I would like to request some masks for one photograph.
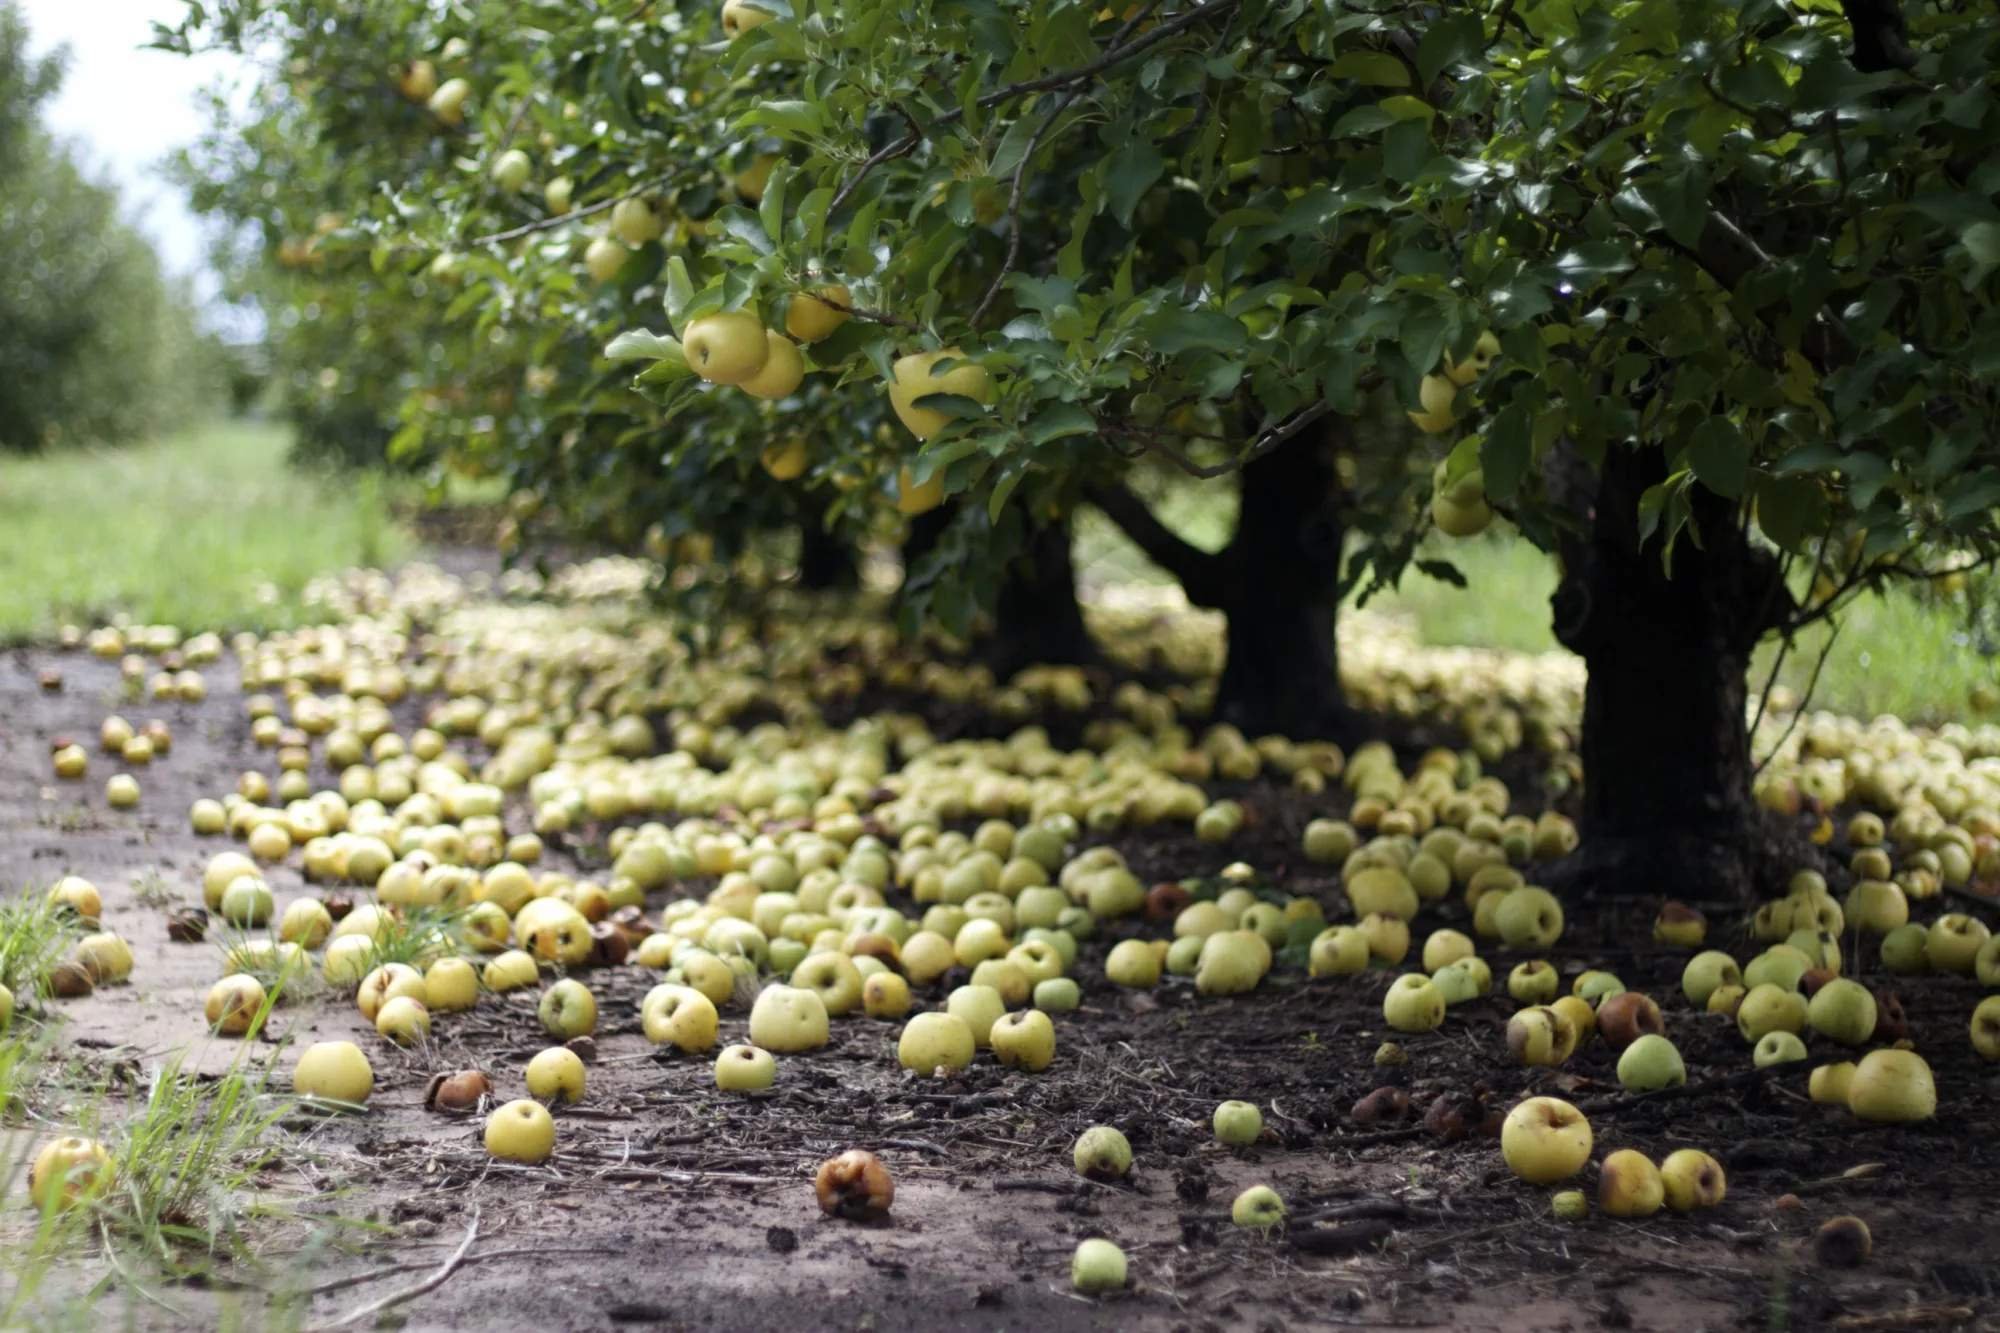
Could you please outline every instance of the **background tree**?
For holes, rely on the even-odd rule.
[[[202,407],[214,388],[218,366],[214,345],[197,337],[188,293],[167,281],[148,243],[119,219],[116,192],[91,180],[64,147],[39,124],[40,107],[61,86],[62,53],[30,59],[26,21],[15,4],[0,2],[0,177],[8,181],[6,205],[0,207],[0,447],[27,450],[68,443],[120,441],[182,422]]]

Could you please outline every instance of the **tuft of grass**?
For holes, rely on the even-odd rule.
[[[64,620],[86,622],[123,614],[145,623],[172,623],[186,630],[272,629],[296,623],[299,591],[314,577],[352,565],[389,563],[408,554],[413,542],[391,519],[380,478],[295,470],[286,464],[287,432],[272,424],[235,422],[209,426],[127,449],[71,449],[34,457],[0,456],[0,611],[0,641],[47,639]]]
[[[21,1003],[42,996],[49,971],[60,961],[79,934],[75,917],[66,909],[48,901],[43,891],[30,891],[0,905],[0,985],[5,985]]]

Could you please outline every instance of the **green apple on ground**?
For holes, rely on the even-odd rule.
[[[1687,999],[1697,1007],[1704,1007],[1715,991],[1724,986],[1741,984],[1742,976],[1739,966],[1729,954],[1716,950],[1709,950],[1697,954],[1687,962],[1682,974],[1682,990]]]
[[[1809,1098],[1815,1104],[1847,1106],[1850,1083],[1857,1066],[1852,1062],[1837,1062],[1815,1067],[1809,1076]]]
[[[1130,1170],[1132,1163],[1132,1151],[1127,1137],[1115,1127],[1099,1125],[1085,1129],[1073,1146],[1073,1165],[1079,1175],[1098,1180],[1115,1180],[1123,1178]]]
[[[479,974],[469,960],[449,956],[432,963],[424,974],[426,1004],[434,1012],[463,1012],[474,1008],[478,1000],[480,984]]]
[[[1443,1022],[1446,1009],[1445,999],[1431,979],[1419,972],[1400,975],[1385,993],[1383,1003],[1384,1022],[1394,1030],[1407,1033],[1419,1033],[1434,1030]]]
[[[428,1008],[422,1001],[407,995],[398,995],[387,1000],[376,1014],[375,1025],[378,1033],[386,1039],[404,1046],[414,1045],[428,1037],[431,1029],[431,1020]]]
[[[685,1053],[700,1054],[712,1049],[716,1043],[719,1017],[713,1003],[699,991],[685,985],[662,983],[647,993],[641,1004],[642,1027],[648,1040],[657,1045],[671,1045]],[[754,1010],[751,1025],[753,1042],[769,1049],[775,1045],[764,1037],[789,1033],[767,1030],[762,1037]],[[816,1006],[818,997],[808,992],[794,992],[809,997]],[[779,1024],[766,1022],[766,1029],[777,1029]],[[822,1025],[825,1011],[820,1010]],[[821,1045],[825,1039],[822,1026]],[[779,1044],[775,1049],[789,1049]]]
[[[1848,1106],[1862,1120],[1880,1123],[1908,1123],[1930,1119],[1936,1109],[1936,1090],[1932,1071],[1923,1057],[1912,1051],[1882,1049],[1869,1052],[1858,1063],[1848,1081]]]
[[[1626,1047],[1619,1058],[1616,1073],[1621,1084],[1630,1092],[1647,1092],[1684,1085],[1687,1077],[1683,1059],[1677,1047],[1663,1035],[1648,1033],[1640,1036]]]
[[[1059,1013],[1073,1012],[1081,1005],[1081,993],[1079,985],[1072,977],[1056,977],[1037,983],[1034,990],[1032,1000],[1035,1007],[1046,1012]]]
[[[1123,1289],[1127,1283],[1128,1265],[1124,1251],[1111,1241],[1100,1238],[1090,1238],[1079,1243],[1073,1255],[1071,1270],[1072,1287],[1081,1294],[1094,1295]]]
[[[898,1040],[898,1060],[902,1067],[923,1075],[956,1073],[967,1067],[974,1057],[976,1047],[972,1029],[962,1017],[948,1012],[926,1012],[910,1017]]]
[[[1782,1031],[1797,1034],[1804,1029],[1808,1012],[1807,1000],[1801,994],[1767,981],[1750,989],[1737,1008],[1736,1021],[1742,1037],[1753,1044],[1769,1032]]]
[[[1616,1217],[1646,1217],[1658,1212],[1665,1200],[1665,1188],[1660,1170],[1647,1156],[1632,1149],[1622,1149],[1607,1155],[1600,1167],[1599,1206],[1606,1214]]]
[[[771,985],[760,992],[753,1003],[749,1023],[750,1042],[763,1049],[778,1054],[796,1054],[818,1049],[828,1044],[830,1028],[826,1007],[817,991],[784,985]]]
[[[1807,1021],[1815,1032],[1841,1044],[1856,1046],[1863,1044],[1873,1035],[1877,1021],[1877,1006],[1873,994],[1857,981],[1837,977],[1825,983],[1813,995],[1807,1004]]]
[[[1684,1147],[1669,1154],[1659,1166],[1666,1206],[1676,1212],[1687,1212],[1697,1208],[1712,1207],[1722,1202],[1726,1194],[1726,1175],[1720,1163],[1705,1151]]]
[[[296,1095],[357,1104],[365,1103],[373,1090],[374,1077],[371,1065],[362,1049],[350,1041],[338,1040],[315,1043],[301,1053],[293,1071],[293,1089]]]
[[[1588,1203],[1586,1195],[1580,1190],[1567,1190],[1555,1193],[1551,1199],[1551,1210],[1556,1217],[1565,1221],[1582,1221],[1588,1216]]]
[[[1593,1140],[1590,1123],[1574,1105],[1561,1099],[1546,1096],[1528,1098],[1513,1108],[1502,1123],[1501,1139],[1502,1158],[1518,1178],[1533,1184],[1548,1184],[1575,1175],[1588,1162]]]
[[[946,1012],[961,1019],[972,1034],[976,1050],[990,1047],[992,1030],[1006,1012],[1005,1006],[997,990],[989,986],[967,984],[955,988],[946,999]]]
[[[102,1144],[95,1140],[78,1136],[65,1136],[44,1145],[33,1158],[28,1176],[28,1197],[35,1207],[45,1212],[66,1208],[86,1198],[106,1192],[115,1180],[109,1154]]]
[[[529,1164],[540,1164],[552,1155],[556,1140],[556,1126],[546,1107],[533,1099],[519,1099],[502,1105],[489,1113],[484,1130],[483,1139],[486,1150],[492,1157]]]
[[[1985,997],[1974,1009],[1970,1022],[1970,1038],[1975,1051],[1986,1060],[2000,1060],[2000,995]],[[4,1017],[0,1017],[0,1030],[4,1030]]]
[[[1036,1009],[1025,1009],[1005,1014],[990,1027],[989,1042],[996,1057],[1003,1066],[1038,1073],[1048,1068],[1056,1054],[1056,1035],[1052,1021],[1046,1013]]]
[[[1804,1043],[1798,1035],[1787,1031],[1776,1030],[1767,1033],[1758,1040],[1753,1048],[1752,1059],[1755,1067],[1764,1068],[1779,1064],[1803,1061],[1809,1057]]]
[[[714,1073],[718,1089],[727,1092],[755,1092],[767,1090],[774,1084],[776,1075],[776,1060],[770,1053],[748,1044],[736,1044],[725,1048],[717,1057]]]
[[[1558,991],[1560,978],[1555,968],[1545,960],[1535,959],[1518,964],[1509,972],[1508,991],[1510,998],[1523,1005],[1546,1005],[1555,999]]]
[[[1283,1224],[1286,1214],[1286,1209],[1281,1197],[1268,1185],[1252,1185],[1240,1192],[1232,1203],[1231,1218],[1235,1225],[1243,1228],[1269,1231]]]
[[[264,987],[255,977],[245,974],[234,974],[218,980],[211,988],[205,1000],[204,1013],[211,1028],[220,1035],[239,1036],[246,1034],[267,1002]]]
[[[1261,1135],[1263,1127],[1263,1118],[1260,1110],[1255,1104],[1240,1100],[1227,1100],[1217,1106],[1212,1117],[1212,1127],[1216,1140],[1230,1147],[1243,1148],[1254,1144]]]
[[[538,1014],[547,1032],[560,1040],[568,1040],[590,1034],[595,1030],[598,1012],[595,996],[580,982],[572,978],[564,978],[554,983],[543,995],[538,1006]]]

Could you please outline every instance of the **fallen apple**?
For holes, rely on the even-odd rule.
[[[1815,1067],[1809,1076],[1808,1090],[1811,1101],[1817,1104],[1847,1106],[1851,1080],[1857,1066],[1852,1062],[1837,1062]]]
[[[1848,1106],[1858,1118],[1877,1123],[1908,1123],[1930,1119],[1936,1109],[1936,1090],[1932,1071],[1924,1058],[1911,1050],[1881,1049],[1869,1052],[1857,1064],[1848,1084]]]
[[[567,1040],[592,1033],[596,1027],[598,1009],[595,997],[589,989],[573,978],[565,978],[556,982],[545,991],[538,1005],[538,1015],[547,1031],[559,1040]]]
[[[1670,900],[1663,904],[1654,922],[1653,937],[1658,942],[1680,948],[1698,948],[1706,936],[1707,920],[1700,911],[1678,901]]]
[[[684,1052],[698,1054],[712,1049],[716,1043],[719,1019],[715,1006],[701,992],[684,985],[665,983],[652,988],[641,1002],[642,1027],[647,1039],[657,1045],[671,1045]],[[760,1035],[756,1015],[753,1011],[751,1026],[753,1042],[769,1049],[775,1044],[766,1039],[770,1032]],[[824,1029],[822,1025],[820,1045],[824,1043]],[[816,1005],[818,996],[810,996]],[[811,992],[794,992],[805,996]]]
[[[556,1125],[546,1107],[533,1099],[519,1099],[502,1105],[490,1113],[485,1124],[483,1139],[486,1150],[492,1157],[529,1164],[540,1164],[552,1155],[556,1140]]]
[[[1547,1184],[1570,1177],[1580,1171],[1589,1158],[1593,1140],[1589,1122],[1573,1104],[1554,1097],[1532,1097],[1520,1103],[1507,1114],[1501,1129],[1501,1151],[1507,1166],[1522,1180],[1535,1184]]]
[[[1602,1000],[1596,1011],[1597,1031],[1613,1049],[1623,1050],[1644,1035],[1664,1033],[1664,1025],[1659,1005],[1644,993],[1632,991],[1621,991]]]
[[[1677,1047],[1665,1037],[1657,1033],[1645,1033],[1626,1046],[1617,1064],[1617,1076],[1622,1086],[1632,1092],[1648,1092],[1685,1085],[1687,1078],[1684,1061]]]
[[[1100,1238],[1091,1238],[1078,1243],[1073,1256],[1071,1270],[1072,1288],[1082,1294],[1095,1295],[1123,1289],[1127,1283],[1128,1273],[1127,1257],[1122,1249],[1111,1241]]]
[[[1268,1185],[1252,1185],[1240,1192],[1232,1203],[1231,1214],[1232,1223],[1240,1227],[1268,1232],[1284,1224],[1287,1211],[1281,1197]]]
[[[727,1092],[757,1092],[767,1090],[773,1085],[776,1075],[776,1060],[770,1053],[753,1045],[737,1044],[725,1048],[717,1057],[714,1069],[717,1089]]]
[[[57,1211],[109,1190],[115,1177],[108,1151],[98,1141],[78,1136],[67,1136],[43,1145],[30,1166],[28,1186],[30,1199],[37,1208],[45,1212]]]
[[[1037,1009],[1025,1009],[1004,1014],[990,1026],[989,1042],[996,1057],[1003,1066],[1037,1073],[1047,1069],[1054,1059],[1056,1048],[1056,1036],[1053,1024],[1048,1015]]]
[[[1807,1049],[1798,1035],[1787,1031],[1777,1030],[1764,1034],[1755,1044],[1752,1055],[1754,1067],[1764,1068],[1779,1064],[1798,1062],[1808,1058]]]
[[[1130,1170],[1134,1156],[1127,1137],[1115,1127],[1099,1125],[1086,1129],[1075,1142],[1072,1155],[1073,1165],[1078,1174],[1090,1179],[1106,1181],[1122,1179]]]
[[[1808,1010],[1806,998],[1794,991],[1767,982],[1753,987],[1743,998],[1735,1015],[1739,1030],[1744,1039],[1754,1044],[1770,1031],[1783,1031],[1796,1034],[1802,1031],[1805,1025]]]
[[[525,1080],[530,1096],[542,1101],[574,1103],[581,1100],[585,1092],[586,1070],[582,1059],[567,1046],[545,1048],[530,1059],[525,1071]]]
[[[1721,1204],[1726,1194],[1726,1176],[1720,1163],[1705,1151],[1685,1147],[1669,1154],[1659,1166],[1666,1206],[1677,1213]]]
[[[1551,1211],[1559,1219],[1566,1221],[1582,1221],[1588,1216],[1588,1202],[1584,1192],[1576,1190],[1559,1191],[1551,1197]]]
[[[946,999],[946,1011],[964,1021],[973,1038],[976,1049],[989,1048],[992,1029],[1007,1011],[998,992],[989,986],[979,986],[968,984],[954,989]]]
[[[875,1154],[859,1149],[851,1149],[823,1162],[816,1173],[815,1194],[821,1209],[828,1215],[858,1221],[876,1220],[888,1214],[894,1199],[893,1181],[885,1165]]]
[[[1682,990],[1687,999],[1696,1006],[1705,1007],[1713,994],[1722,987],[1740,985],[1742,980],[1741,970],[1734,959],[1727,953],[1717,950],[1709,950],[1697,954],[1686,964],[1682,974]]]
[[[293,1070],[293,1091],[299,1095],[355,1104],[365,1103],[373,1090],[374,1078],[372,1068],[364,1052],[351,1041],[338,1040],[315,1043],[302,1052]]]
[[[1263,1118],[1260,1110],[1255,1104],[1240,1100],[1229,1100],[1218,1104],[1212,1116],[1212,1130],[1217,1141],[1233,1148],[1243,1148],[1254,1144],[1261,1135],[1263,1127]]]
[[[1646,1217],[1658,1212],[1666,1197],[1661,1171],[1647,1156],[1633,1149],[1621,1149],[1608,1154],[1600,1166],[1599,1206],[1606,1214],[1617,1217]]]
[[[409,996],[400,995],[389,999],[382,1005],[375,1018],[375,1026],[381,1036],[400,1045],[415,1045],[429,1036],[431,1025],[429,1009],[421,1000]]]
[[[1436,1029],[1443,1021],[1446,1009],[1445,999],[1430,978],[1420,973],[1408,973],[1399,976],[1385,993],[1382,1008],[1385,1023],[1394,1030],[1407,1033],[1427,1032]]]
[[[426,1005],[434,1012],[463,1012],[473,1008],[478,1000],[480,982],[478,972],[467,959],[449,957],[433,962],[424,974]]]
[[[1521,1005],[1547,1005],[1555,998],[1559,987],[1559,975],[1554,967],[1545,960],[1536,959],[1517,964],[1508,975],[1508,995]]]
[[[212,986],[206,997],[204,1008],[206,1018],[212,1029],[220,1035],[239,1036],[246,1034],[265,1007],[267,999],[264,987],[255,977],[245,974],[234,974],[221,979]]]
[[[1856,1046],[1867,1042],[1876,1029],[1877,1007],[1873,994],[1864,986],[1852,980],[1840,978],[1827,981],[1812,995],[1807,1007],[1807,1021],[1814,1031],[1842,1044]]]
[[[1975,1051],[1986,1060],[2000,1060],[2000,995],[1986,997],[1974,1009],[1970,1022],[1970,1038]],[[4,1029],[4,1017],[0,1017],[0,1029]]]

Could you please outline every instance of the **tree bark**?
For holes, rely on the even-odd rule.
[[[1088,631],[1077,597],[1071,545],[1071,525],[1067,518],[1034,527],[1026,537],[1023,550],[1007,564],[994,606],[994,629],[987,642],[984,656],[997,675],[1004,680],[1030,664],[1086,664],[1097,660],[1096,647]]]
[[[849,544],[826,531],[823,504],[812,504],[799,522],[800,544],[798,587],[815,591],[850,590],[859,585],[859,569],[855,552]]]
[[[1299,739],[1347,738],[1354,729],[1339,679],[1335,627],[1340,595],[1340,570],[1344,527],[1340,511],[1342,495],[1332,456],[1333,433],[1345,425],[1339,418],[1328,418],[1330,429],[1305,433],[1246,465],[1241,475],[1241,498],[1236,530],[1222,556],[1232,572],[1222,605],[1227,617],[1226,657],[1213,715],[1251,735],[1279,733]]]
[[[1586,502],[1587,529],[1564,544],[1564,575],[1552,600],[1557,638],[1584,658],[1588,670],[1581,745],[1584,773],[1580,849],[1555,878],[1581,895],[1593,897],[1663,896],[1688,900],[1741,901],[1765,874],[1766,840],[1751,792],[1752,766],[1746,712],[1748,664],[1754,646],[1791,606],[1776,560],[1748,540],[1733,504],[1697,486],[1693,495],[1695,533],[1682,532],[1667,565],[1658,535],[1641,541],[1637,523],[1639,496],[1667,474],[1661,452],[1611,445]]]
[[[1351,739],[1361,728],[1345,702],[1339,678],[1335,628],[1339,600],[1343,498],[1332,454],[1349,422],[1330,415],[1318,429],[1302,433],[1245,466],[1240,475],[1241,499],[1236,530],[1229,545],[1216,554],[1202,551],[1164,527],[1139,497],[1123,487],[1099,487],[1088,497],[1153,560],[1175,576],[1192,604],[1222,611],[1227,618],[1225,667],[1218,688],[1213,717],[1252,734],[1278,733],[1300,739]]]

